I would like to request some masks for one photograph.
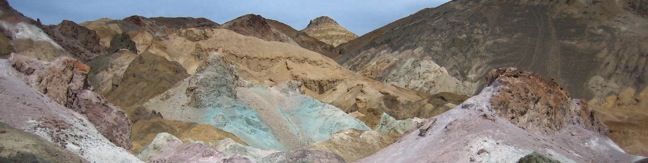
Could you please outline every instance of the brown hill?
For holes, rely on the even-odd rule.
[[[334,47],[295,29],[285,24],[275,20],[265,18],[259,15],[249,14],[237,18],[228,22],[223,25],[223,28],[232,30],[240,34],[259,38],[268,41],[275,41],[288,43],[300,46],[307,49],[317,52],[326,56],[333,57],[338,55],[334,50]]]
[[[641,136],[646,127],[639,127],[646,119],[644,114],[635,114],[636,109],[622,109],[637,107],[640,103],[648,101],[645,96],[633,95],[635,102],[626,106],[618,104],[612,99],[624,89],[641,90],[645,89],[648,79],[648,27],[646,16],[646,1],[518,1],[505,0],[480,1],[456,0],[435,8],[425,9],[383,27],[339,47],[344,55],[337,61],[345,66],[370,77],[412,89],[429,92],[447,91],[470,94],[476,91],[482,83],[481,78],[492,68],[511,66],[535,72],[554,79],[568,90],[575,98],[595,99],[591,107],[605,113],[602,119],[614,133],[612,138],[633,153],[645,154],[645,145],[641,145]],[[453,91],[446,88],[458,88]]]
[[[424,62],[432,62],[446,69],[451,76],[465,83],[455,82],[450,85],[465,86],[467,92],[475,92],[482,76],[491,68],[512,66],[542,74],[555,79],[576,97],[585,98],[600,97],[620,91],[623,87],[644,88],[648,79],[648,55],[648,21],[641,6],[645,1],[515,1],[507,0],[481,1],[456,0],[435,8],[428,8],[376,30],[339,47],[344,55],[338,61],[347,67],[373,78],[414,89],[427,91],[431,88],[437,88],[432,72],[410,73],[398,73],[428,68]],[[419,84],[410,82],[420,80]]]
[[[358,37],[357,35],[349,31],[331,18],[326,16],[322,16],[312,20],[311,20],[307,27],[301,31],[308,35],[328,44],[333,46],[337,46],[341,44],[352,40]]]

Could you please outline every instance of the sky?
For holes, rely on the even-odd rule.
[[[383,26],[389,23],[412,14],[422,9],[435,7],[449,0],[9,0],[10,4],[25,15],[35,19],[39,19],[45,24],[57,24],[65,19],[74,21],[78,23],[101,18],[121,19],[133,15],[139,15],[149,17],[165,16],[170,17],[204,17],[221,24],[246,14],[259,14],[266,18],[273,19],[286,23],[299,30],[303,29],[311,19],[321,16],[330,16],[343,26],[355,33],[361,35]]]

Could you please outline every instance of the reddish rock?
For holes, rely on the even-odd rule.
[[[285,42],[287,38],[281,38],[280,34],[273,32],[272,28],[265,18],[259,15],[249,14],[237,18],[224,24],[224,28],[234,31],[240,34],[259,38],[264,40]]]
[[[499,68],[491,71],[486,75],[486,79],[489,86],[495,85],[499,85],[500,89],[490,100],[493,110],[501,117],[507,119],[512,123],[524,129],[532,131],[538,131],[546,133],[552,133],[561,129],[568,123],[574,123],[596,132],[606,133],[607,130],[604,124],[593,115],[596,114],[589,109],[582,102],[572,101],[568,93],[553,80],[548,80],[535,73],[522,71],[515,68]]]

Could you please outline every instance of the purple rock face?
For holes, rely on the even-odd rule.
[[[13,55],[10,59],[13,67],[25,74],[29,84],[58,103],[86,116],[90,122],[92,122],[103,135],[117,145],[126,149],[130,149],[130,128],[131,124],[124,113],[117,107],[109,103],[101,96],[91,91],[87,82],[87,74],[89,70],[88,66],[75,59],[64,57],[58,59],[52,62],[45,62],[18,55]]]
[[[21,73],[16,71],[12,68],[7,60],[0,60],[0,122],[4,123],[13,128],[19,129],[38,136],[72,152],[91,162],[96,162],[104,160],[113,160],[116,162],[139,162],[139,160],[124,149],[118,147],[103,136],[100,132],[95,129],[95,125],[89,121],[82,115],[70,109],[65,107],[54,100],[28,85],[21,78]]]

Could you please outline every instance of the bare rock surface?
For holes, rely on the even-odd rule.
[[[141,162],[136,157],[132,155],[126,150],[113,144],[110,140],[106,138],[97,130],[91,121],[87,120],[83,115],[65,107],[49,97],[28,85],[23,80],[22,73],[14,70],[8,60],[0,60],[0,100],[0,121],[11,127],[36,135],[65,149],[91,162]]]
[[[306,28],[302,30],[306,34],[319,40],[335,47],[341,44],[345,43],[354,39],[358,37],[357,35],[349,31],[335,21],[331,18],[326,16],[322,16],[315,19],[311,20]]]
[[[46,62],[19,55],[13,55],[10,59],[12,66],[20,72],[24,73],[26,81],[35,88],[60,104],[86,116],[97,128],[106,137],[116,144],[126,149],[130,149],[130,129],[131,123],[119,107],[114,106],[101,96],[91,91],[87,82],[87,74],[90,70],[90,67],[75,59],[64,57],[55,60],[51,62]]]
[[[490,104],[499,117],[507,118],[514,124],[530,132],[553,133],[562,129],[568,123],[576,123],[582,127],[604,135],[608,133],[608,129],[598,118],[595,112],[589,109],[583,101],[577,100],[573,101],[565,90],[554,81],[545,79],[539,75],[534,73],[521,71],[516,68],[499,68],[488,73],[487,78],[489,85],[500,84],[497,95],[491,97]],[[573,103],[576,103],[580,108],[573,109]]]
[[[55,144],[35,135],[11,127],[4,123],[0,122],[0,162],[88,162],[88,161],[60,147]]]
[[[65,20],[57,25],[44,26],[45,32],[55,41],[70,53],[77,57],[83,61],[88,61],[98,56],[103,54],[104,48],[100,45],[99,41],[99,37],[96,32],[69,20]]]
[[[552,81],[543,79],[535,74],[508,68],[493,71],[487,87],[483,88],[480,94],[472,97],[459,106],[438,116],[431,118],[416,132],[409,133],[398,141],[373,155],[363,159],[358,162],[427,162],[431,161],[450,162],[512,162],[534,152],[538,153],[561,162],[630,162],[639,158],[627,154],[615,144],[600,130],[604,125],[591,115],[592,111],[587,109],[586,105],[579,100],[573,100]],[[538,106],[535,100],[526,97],[534,97],[552,99]],[[510,98],[512,105],[501,105],[498,99]],[[551,108],[547,107],[568,102],[569,106]],[[534,116],[533,121],[524,115],[533,115],[539,112],[547,114]],[[524,111],[528,114],[509,114]],[[517,89],[528,91],[521,92]]]

